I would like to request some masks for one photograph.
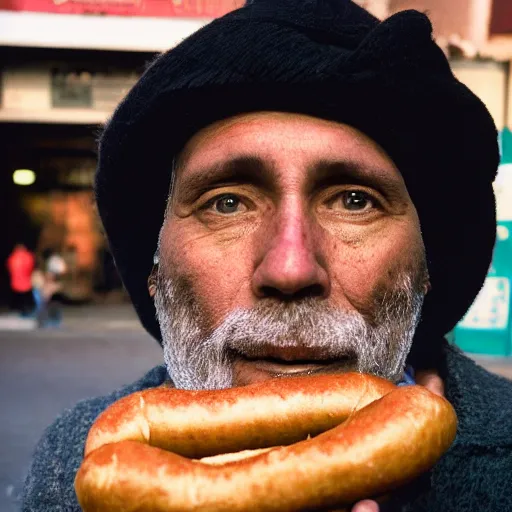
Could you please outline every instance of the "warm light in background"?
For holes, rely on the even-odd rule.
[[[20,185],[24,186],[34,184],[36,177],[34,171],[27,169],[19,169],[14,171],[13,176],[13,181],[16,185]]]

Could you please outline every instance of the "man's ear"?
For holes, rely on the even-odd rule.
[[[424,284],[424,293],[426,296],[431,289],[432,287],[430,280],[431,279],[427,279]]]
[[[151,298],[153,298],[156,292],[156,277],[158,268],[158,264],[154,264],[152,268],[152,270],[148,278],[148,291]]]

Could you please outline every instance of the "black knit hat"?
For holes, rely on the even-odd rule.
[[[147,284],[168,194],[173,160],[193,133],[215,121],[241,113],[266,110],[301,113],[352,125],[377,141],[387,151],[401,171],[420,218],[432,285],[412,349],[418,365],[429,364],[440,337],[453,328],[469,307],[481,287],[490,264],[495,237],[495,207],[492,186],[499,160],[496,129],[489,113],[478,98],[454,78],[444,54],[432,40],[432,28],[427,16],[415,11],[403,11],[381,22],[349,0],[257,0],[210,23],[155,61],[116,110],[101,138],[96,186],[97,201],[116,264],[145,328],[160,341],[160,332]]]

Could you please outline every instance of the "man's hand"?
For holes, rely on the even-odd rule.
[[[366,500],[359,502],[352,508],[352,512],[379,512],[379,506],[377,502],[370,500]]]
[[[444,397],[444,383],[436,370],[424,370],[422,371],[418,371],[415,377],[416,383],[425,387],[431,392]],[[379,512],[380,508],[377,502],[372,500],[364,500],[359,502],[353,507],[351,512]]]
[[[415,377],[416,383],[427,388],[431,392],[444,397],[444,383],[439,375],[436,370],[425,370],[421,371],[418,371]]]

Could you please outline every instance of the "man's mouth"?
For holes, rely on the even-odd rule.
[[[267,355],[257,356],[247,356],[237,352],[232,353],[233,359],[234,381],[234,385],[241,386],[274,378],[307,375],[321,373],[342,373],[356,370],[356,358],[351,355],[343,356],[335,359],[331,359],[319,357],[305,359],[299,358],[294,359],[288,350],[282,357],[276,357],[277,349],[272,357]]]

